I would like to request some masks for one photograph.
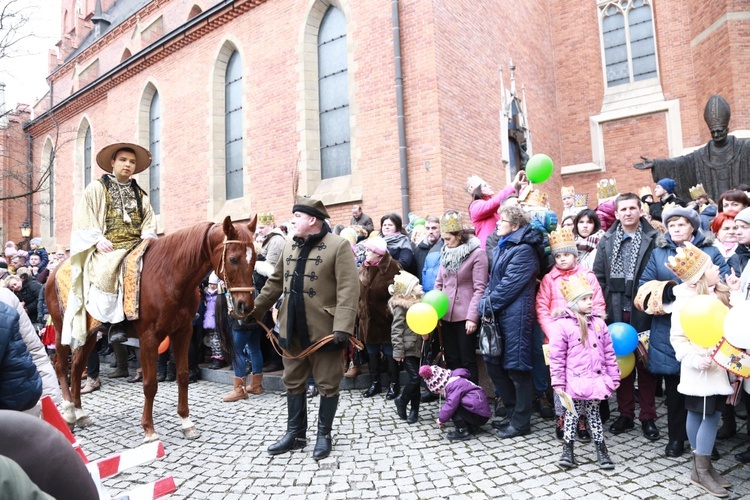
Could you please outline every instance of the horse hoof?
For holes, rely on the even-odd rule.
[[[85,428],[94,424],[93,420],[88,416],[84,416],[76,420],[75,425],[76,426],[80,428]]]
[[[73,432],[75,428],[76,424],[75,422],[72,423],[66,422],[66,424],[70,431]]]
[[[158,441],[160,438],[158,434],[155,433],[149,436],[148,435],[144,438],[143,442],[144,444],[147,443]]]
[[[200,433],[195,426],[192,427],[183,429],[183,432],[186,439],[197,439],[200,435]]]

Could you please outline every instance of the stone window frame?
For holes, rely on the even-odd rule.
[[[159,85],[153,78],[149,78],[145,83],[141,92],[137,113],[136,121],[137,125],[137,138],[136,143],[148,150],[150,139],[149,133],[150,129],[150,108],[154,95],[159,94],[161,102],[161,106],[162,132],[161,137],[163,141],[166,128],[163,121],[164,117],[163,93],[159,89]],[[146,193],[150,193],[150,168],[134,176],[139,185]],[[160,191],[164,194],[164,167],[168,158],[164,149],[162,146],[160,159],[159,186]],[[155,214],[154,217],[156,222],[157,234],[163,234],[165,229],[164,218],[165,211],[161,210],[159,214]]]
[[[248,169],[248,153],[251,141],[249,136],[245,135],[242,146],[243,170],[243,197],[226,200],[225,171],[225,77],[228,60],[234,51],[238,51],[243,64],[242,69],[243,80],[242,103],[243,110],[249,109],[247,88],[248,76],[247,54],[240,42],[230,34],[223,38],[213,59],[213,69],[210,74],[208,85],[210,97],[208,104],[207,123],[211,145],[209,154],[207,175],[208,183],[207,219],[218,222],[228,215],[234,220],[245,220],[252,211]],[[243,125],[246,132],[248,126]]]
[[[357,28],[352,20],[350,0],[308,0],[296,50],[298,58],[299,92],[298,108],[300,112],[297,127],[300,132],[300,137],[298,149],[300,153],[300,176],[299,195],[310,195],[322,200],[326,205],[333,205],[361,201],[364,187],[363,176],[358,163],[361,153],[358,144],[358,128],[357,121],[359,108],[356,96],[357,92],[356,77],[358,65],[354,58],[357,43],[354,34]],[[321,176],[318,78],[318,33],[324,15],[332,5],[342,11],[346,19],[346,23],[350,128],[350,149],[351,167],[350,174],[323,180]]]
[[[54,154],[49,177],[47,181],[47,188],[39,191],[40,213],[41,226],[40,231],[43,240],[49,242],[54,242],[55,236],[55,217],[54,213],[55,207],[55,182],[56,152],[54,152],[54,142],[51,136],[48,135],[44,141],[40,160],[39,171],[41,175],[48,166],[47,161],[52,153]]]
[[[73,188],[74,196],[77,200],[82,195],[86,188],[85,175],[85,137],[88,130],[91,134],[91,154],[90,158],[91,166],[91,177],[90,182],[96,180],[95,171],[96,162],[95,161],[95,150],[96,152],[93,130],[90,117],[84,114],[80,120],[76,135],[75,143],[73,164],[75,167],[73,170]]]

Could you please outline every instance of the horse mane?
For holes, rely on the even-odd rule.
[[[155,241],[151,242],[146,253],[146,261],[152,266],[161,271],[167,276],[175,272],[176,265],[185,268],[197,268],[202,261],[209,257],[207,253],[207,235],[213,224],[209,222],[203,222],[179,230],[159,238]]]

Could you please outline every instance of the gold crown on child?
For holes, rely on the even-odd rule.
[[[257,223],[261,225],[273,225],[275,221],[275,218],[273,213],[269,212],[260,212],[262,213],[258,213],[257,219]]]
[[[576,239],[571,229],[569,228],[562,228],[556,231],[552,231],[549,235],[550,250],[553,252],[565,248],[576,248]]]
[[[389,290],[392,295],[407,295],[411,294],[413,290],[419,283],[417,277],[403,270],[400,270],[398,275],[394,276],[394,283],[390,285]]]
[[[567,279],[561,281],[559,287],[567,303],[572,302],[581,297],[588,294],[592,294],[593,290],[590,284],[580,272],[576,274],[572,275]]]
[[[455,212],[443,214],[440,219],[440,228],[441,232],[446,232],[450,233],[462,231],[463,229],[462,217],[460,213]]]
[[[698,198],[702,196],[708,196],[702,184],[700,183],[690,188],[689,189],[689,193],[691,197],[692,200],[696,200]]]
[[[641,198],[648,195],[653,196],[653,192],[649,186],[642,186],[638,191],[638,197]]]
[[[521,189],[519,196],[519,202],[524,205],[542,207],[547,207],[548,194],[538,189],[532,188],[530,184]]]
[[[563,186],[561,189],[561,196],[563,199],[567,197],[574,197],[575,195],[575,187],[573,186]]]
[[[597,184],[597,196],[599,200],[603,200],[609,198],[616,197],[619,193],[616,183],[615,179],[601,179]]]
[[[685,247],[677,247],[677,255],[668,257],[666,265],[673,273],[684,282],[688,284],[695,284],[712,263],[712,261],[709,255],[693,245],[689,242],[685,242]]]

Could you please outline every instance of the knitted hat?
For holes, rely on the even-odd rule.
[[[688,284],[695,284],[702,276],[712,263],[711,257],[701,250],[690,243],[686,242],[684,247],[678,247],[676,256],[670,256],[665,264],[676,275],[684,282]]]
[[[319,219],[326,219],[330,218],[326,208],[322,201],[312,198],[302,196],[298,196],[295,204],[292,209],[292,212],[301,212]]]
[[[673,203],[668,203],[663,207],[662,220],[666,225],[671,218],[676,217],[683,217],[689,221],[694,230],[699,230],[701,223],[699,214],[694,209],[686,207],[682,207]]]
[[[424,379],[428,389],[437,395],[446,386],[451,375],[451,370],[444,369],[436,365],[425,365],[420,368],[419,372],[420,376]]]
[[[570,253],[577,256],[578,254],[575,237],[571,229],[567,228],[562,228],[549,234],[550,249],[553,256],[559,253]]]
[[[670,178],[663,178],[656,183],[663,188],[666,192],[672,194],[674,193],[676,188],[676,181]]]
[[[217,275],[212,271],[210,275],[209,274],[208,283],[211,284],[217,284],[219,283],[219,279]]]
[[[739,220],[744,222],[748,224],[750,224],[750,207],[749,207],[740,211],[735,217],[735,221]]]
[[[375,253],[382,256],[387,252],[387,245],[385,240],[382,237],[376,236],[368,239],[362,242],[363,247],[370,250]]]
[[[42,238],[38,237],[34,238],[32,238],[29,243],[38,247],[42,245]]]
[[[593,290],[590,284],[581,273],[572,275],[567,279],[560,282],[559,287],[569,307],[573,307],[580,299],[588,295],[593,295]]]
[[[419,282],[418,278],[404,270],[400,270],[398,275],[394,276],[394,283],[388,287],[388,290],[391,295],[402,295],[406,296],[410,295]]]
[[[152,159],[151,153],[143,147],[132,143],[116,143],[103,147],[96,156],[97,165],[107,172],[112,173],[113,169],[111,162],[118,151],[125,149],[129,149],[134,151],[136,158],[136,166],[133,172],[133,176],[145,170],[151,165]]]

